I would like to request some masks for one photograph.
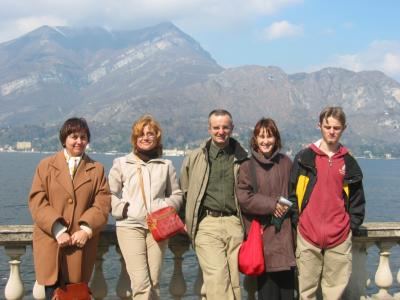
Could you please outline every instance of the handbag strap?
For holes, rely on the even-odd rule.
[[[144,188],[144,182],[143,178],[142,169],[140,165],[140,164],[137,163],[137,168],[139,180],[139,184],[142,196],[142,198],[145,208],[147,212],[148,215],[149,213],[149,211],[147,205],[147,201]]]

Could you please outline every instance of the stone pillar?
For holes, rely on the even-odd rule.
[[[368,282],[368,273],[366,268],[367,262],[367,249],[374,243],[358,242],[353,242],[352,249],[352,272],[349,283],[347,287],[343,296],[344,299],[361,299],[361,297],[365,295],[366,291],[366,286]]]
[[[38,284],[38,283],[36,280],[32,291],[33,298],[37,300],[44,300],[45,298],[45,287],[42,285]]]
[[[120,257],[121,271],[118,280],[116,288],[116,292],[117,296],[121,299],[127,299],[125,300],[131,299],[132,296],[132,292],[130,283],[130,279],[126,269],[126,265],[120,249],[119,246],[116,246],[116,251],[119,253]]]
[[[9,261],[10,269],[9,279],[8,280],[4,291],[5,299],[10,300],[18,300],[23,298],[24,294],[24,288],[23,283],[21,279],[20,268],[20,264],[21,262],[20,257],[25,254],[26,250],[25,246],[13,246],[5,246],[5,253],[9,256],[11,260]]]
[[[183,274],[182,270],[183,254],[189,249],[190,243],[187,235],[179,234],[170,239],[168,245],[169,248],[174,255],[174,268],[169,287],[170,294],[172,295],[173,299],[180,300],[185,294],[187,289],[185,280]]]
[[[391,253],[390,250],[394,243],[392,242],[378,242],[377,245],[380,251],[380,256],[379,263],[377,271],[375,275],[375,284],[379,289],[378,293],[374,294],[371,298],[375,299],[386,300],[391,300],[394,298],[389,294],[388,290],[392,285],[393,281],[393,277],[390,268],[389,262],[389,258]]]
[[[90,288],[92,293],[92,297],[97,300],[98,299],[100,300],[105,298],[106,297],[108,292],[107,289],[107,284],[104,277],[103,270],[103,263],[104,261],[103,256],[108,250],[108,245],[99,245],[98,247],[96,260],[95,264],[94,273],[93,277],[91,281]]]

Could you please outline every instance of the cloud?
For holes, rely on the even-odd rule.
[[[301,35],[303,33],[303,29],[301,26],[292,24],[285,20],[284,21],[276,22],[264,29],[262,34],[265,39],[270,40],[278,39],[283,38],[297,36]]]
[[[0,28],[0,40],[9,40],[33,30],[43,25],[56,26],[62,26],[67,25],[66,21],[62,19],[50,16],[37,16],[35,17],[20,18],[12,21],[9,28]]]
[[[384,58],[383,63],[383,70],[389,74],[392,74],[397,77],[400,78],[400,53],[387,53]]]
[[[400,81],[400,41],[392,40],[378,40],[373,42],[364,50],[357,53],[337,55],[327,62],[321,65],[311,67],[312,70],[320,69],[327,66],[340,67],[355,71],[357,72],[367,70],[378,70]]]
[[[18,0],[2,0],[2,9],[0,13],[0,41],[16,37],[20,34],[33,29],[34,24],[43,25],[49,20],[54,22],[50,25],[91,26],[101,26],[113,29],[132,29],[139,28],[165,21],[171,21],[176,23],[180,26],[198,29],[204,28],[209,29],[234,29],[256,20],[261,17],[273,14],[289,6],[302,2],[302,0],[180,0],[59,0]],[[17,26],[18,22],[25,25]]]

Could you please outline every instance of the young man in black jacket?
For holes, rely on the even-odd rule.
[[[293,222],[297,227],[297,240],[296,259],[299,275],[299,293],[300,299],[316,299],[316,292],[320,282],[324,300],[335,300],[340,299],[348,283],[351,274],[352,264],[352,231],[357,230],[363,221],[365,212],[365,201],[362,182],[362,172],[355,159],[350,155],[348,150],[339,142],[342,134],[346,127],[346,120],[345,115],[341,107],[327,107],[321,112],[318,125],[321,131],[322,138],[297,154],[294,161],[291,177],[291,200],[294,204]]]

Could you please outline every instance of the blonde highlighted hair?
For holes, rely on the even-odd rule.
[[[161,140],[162,140],[162,130],[160,124],[156,121],[154,117],[150,115],[142,115],[138,120],[133,123],[132,127],[131,138],[131,142],[133,149],[134,153],[137,154],[137,141],[139,137],[143,135],[144,130],[145,126],[149,126],[149,127],[153,132],[154,130],[156,144],[155,149],[157,150],[158,156],[158,157],[162,156],[162,152],[163,148]]]

